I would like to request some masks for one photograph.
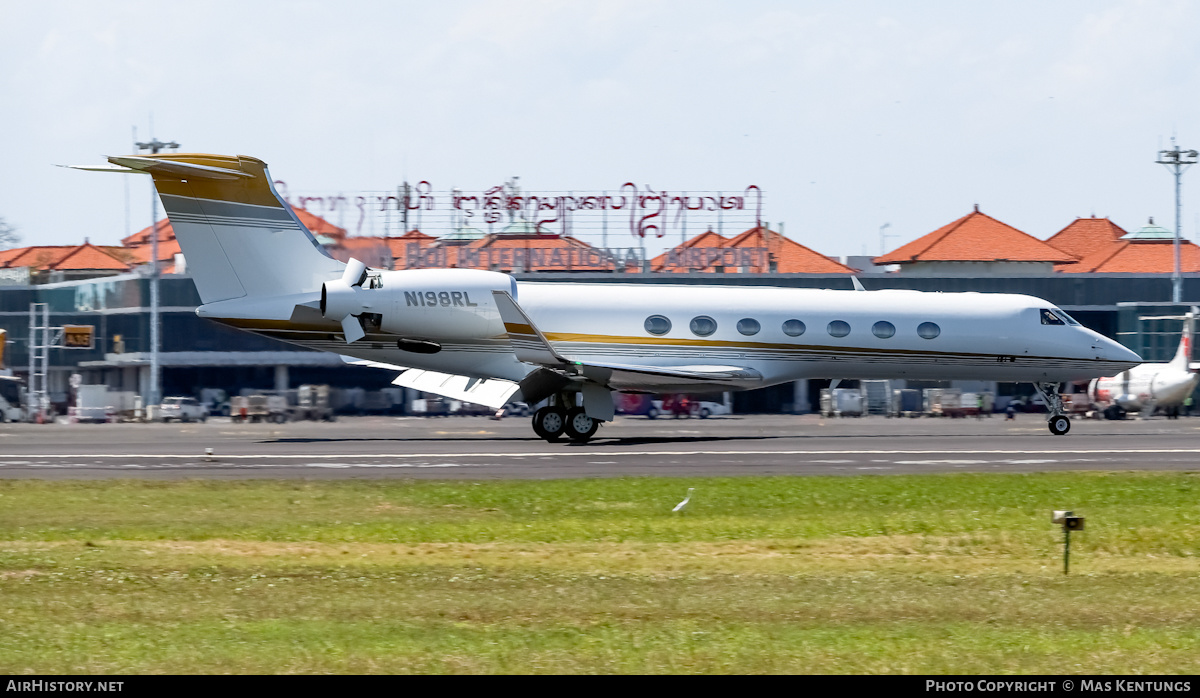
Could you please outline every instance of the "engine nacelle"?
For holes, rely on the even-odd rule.
[[[492,291],[506,291],[515,298],[517,294],[516,281],[510,276],[496,272],[465,269],[428,269],[385,272],[380,277],[382,288],[358,290],[358,303],[368,302],[370,307],[366,312],[380,313],[382,317],[381,330],[408,338],[433,340],[482,339],[503,335],[505,331],[492,295]]]
[[[1112,402],[1127,411],[1137,411],[1141,409],[1142,403],[1137,394],[1125,393],[1116,396]]]
[[[358,315],[364,312],[372,312],[368,299],[369,291],[355,286],[349,286],[342,279],[325,282],[322,286],[320,305],[321,312],[324,317],[336,320],[340,320],[348,315]]]

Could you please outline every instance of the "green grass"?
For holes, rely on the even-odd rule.
[[[1200,673],[1200,477],[1193,474],[1067,474],[777,478],[627,479],[480,482],[288,482],[0,481],[0,673],[289,672],[383,672]],[[1087,516],[1087,530],[1072,537],[1072,576],[1061,575],[1061,531],[1049,523],[1049,512],[1062,507]],[[670,513],[689,487],[697,489],[683,514]]]

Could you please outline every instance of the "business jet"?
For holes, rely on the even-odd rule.
[[[202,300],[198,316],[307,348],[340,353],[347,362],[398,371],[394,384],[496,408],[513,399],[548,403],[533,415],[533,429],[543,440],[585,442],[614,415],[613,392],[641,393],[749,390],[801,379],[958,379],[1032,382],[1050,408],[1049,429],[1060,436],[1071,428],[1059,397],[1059,383],[1116,374],[1142,362],[1134,352],[1086,328],[1046,301],[1025,295],[662,285],[522,282],[499,272],[469,269],[381,270],[352,259],[346,264],[331,258],[275,191],[265,163],[252,157],[196,154],[109,157],[106,165],[78,169],[151,174]]]
[[[1193,306],[1192,311],[1181,317],[1184,321],[1180,342],[1173,359],[1166,363],[1144,363],[1114,376],[1094,379],[1089,385],[1088,394],[1107,419],[1121,419],[1128,412],[1141,412],[1143,417],[1150,417],[1157,408],[1178,408],[1192,394],[1200,380],[1200,363],[1191,361],[1194,326],[1197,308]]]

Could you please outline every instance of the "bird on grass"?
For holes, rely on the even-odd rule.
[[[685,499],[675,506],[672,511],[677,512],[681,511],[688,503],[690,501],[691,495],[695,488],[689,488],[687,492]]]

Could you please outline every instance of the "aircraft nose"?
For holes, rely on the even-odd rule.
[[[1100,360],[1128,363],[1132,366],[1143,363],[1142,359],[1138,354],[1121,344],[1113,340],[1098,335],[1094,342],[1093,347],[1097,353],[1096,355]]]

